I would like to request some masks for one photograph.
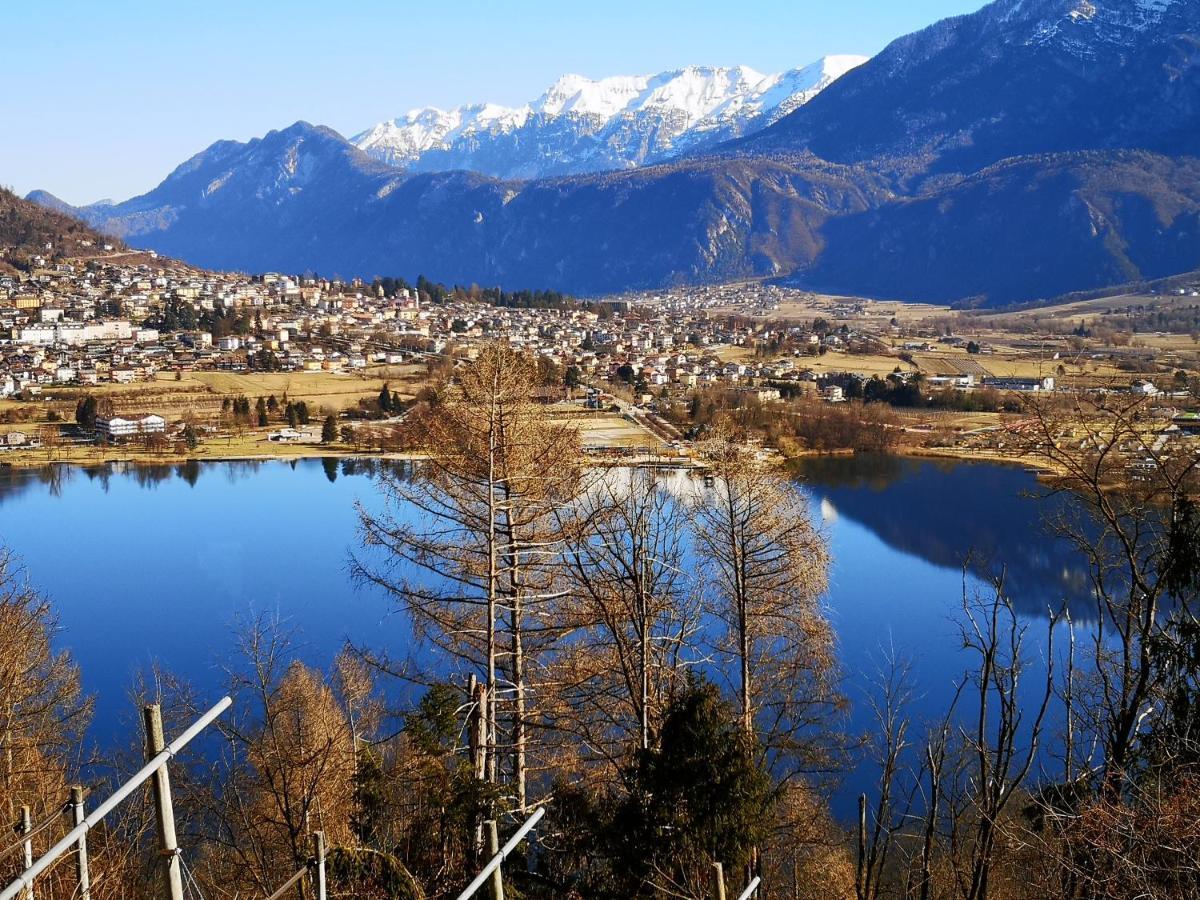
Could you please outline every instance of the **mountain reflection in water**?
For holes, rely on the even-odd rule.
[[[1050,532],[1045,522],[1070,502],[1069,495],[1049,494],[1032,472],[1016,466],[871,455],[806,458],[793,464],[797,477],[817,497],[824,517],[839,516],[863,525],[892,548],[943,568],[961,569],[965,562],[973,575],[985,579],[1003,572],[1007,592],[1018,610],[1025,615],[1043,616],[1069,602],[1081,618],[1088,618],[1091,607],[1087,569],[1077,550]]]

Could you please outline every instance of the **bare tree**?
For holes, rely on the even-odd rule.
[[[578,629],[558,664],[563,709],[556,726],[594,750],[616,768],[633,742],[645,750],[655,745],[660,717],[694,652],[693,641],[700,619],[696,582],[687,570],[685,541],[687,520],[685,507],[648,469],[606,470],[589,478],[570,514],[574,537],[568,558],[575,599],[570,621]]]
[[[911,671],[907,662],[896,657],[894,650],[890,650],[879,676],[877,690],[869,700],[875,724],[872,735],[873,761],[879,768],[878,792],[873,805],[869,807],[867,794],[859,797],[855,894],[857,900],[873,900],[879,896],[897,840],[909,823],[916,787],[903,784],[907,754],[911,747],[909,735],[911,724],[908,713],[912,698]]]
[[[410,474],[384,473],[379,482],[389,506],[381,515],[359,508],[364,552],[352,561],[356,577],[392,592],[411,614],[418,634],[485,675],[486,773],[489,781],[498,782],[501,749],[508,760],[518,808],[527,804],[529,658],[553,640],[555,618],[550,607],[563,596],[557,565],[566,544],[556,529],[558,511],[571,500],[578,479],[578,432],[551,422],[531,400],[536,371],[532,361],[501,344],[485,346],[473,363],[460,367],[423,420],[426,427],[423,449],[428,458]],[[508,742],[501,745],[497,715],[502,665],[511,699]]]
[[[62,807],[68,785],[78,770],[83,732],[90,718],[92,703],[81,691],[78,669],[67,652],[57,652],[50,646],[58,627],[47,600],[30,587],[10,552],[0,548],[0,755],[0,797],[6,822],[15,822],[20,805],[29,805],[37,819]]]
[[[1090,718],[1102,744],[1103,790],[1112,801],[1127,784],[1138,746],[1170,673],[1155,664],[1155,646],[1178,644],[1178,624],[1196,622],[1196,586],[1172,590],[1199,537],[1191,510],[1200,487],[1197,472],[1200,456],[1176,449],[1147,414],[1147,400],[1109,393],[1097,397],[1079,397],[1067,405],[1031,400],[1027,426],[1019,431],[1018,453],[1051,469],[1055,489],[1075,500],[1050,523],[1055,531],[1075,546],[1088,566],[1098,625],[1092,632],[1092,669],[1098,684],[1089,712],[1079,707],[1078,714]]]
[[[180,782],[181,805],[192,809],[190,827],[208,848],[199,867],[203,878],[221,895],[251,892],[269,894],[309,859],[311,832],[323,830],[331,847],[354,846],[353,820],[356,764],[354,732],[350,717],[323,674],[295,661],[293,645],[275,622],[260,618],[243,629],[240,639],[240,661],[229,669],[229,690],[234,699],[233,711],[215,724],[224,739],[224,752]],[[175,707],[197,712],[186,690],[175,694]]]
[[[833,635],[819,603],[826,586],[829,555],[825,537],[815,528],[806,500],[781,473],[755,458],[752,449],[724,440],[710,447],[707,454],[713,473],[712,489],[697,497],[692,507],[693,537],[709,578],[714,611],[724,628],[723,652],[733,668],[737,700],[744,730],[757,738],[777,758],[787,757],[795,764],[820,765],[819,740],[812,739],[814,726],[825,725],[841,703],[835,689]]]
[[[967,900],[985,900],[989,895],[990,880],[1004,816],[1037,762],[1046,715],[1055,692],[1053,640],[1057,616],[1048,618],[1044,676],[1037,683],[1037,692],[1027,710],[1021,688],[1029,663],[1024,657],[1026,626],[1020,623],[1000,577],[993,582],[990,597],[970,597],[964,584],[962,635],[964,645],[978,656],[978,665],[966,684],[975,690],[974,726],[963,729],[964,746],[971,759],[966,797],[971,807],[970,817],[958,816],[957,827],[966,818],[972,823],[968,864],[960,876],[962,895]]]

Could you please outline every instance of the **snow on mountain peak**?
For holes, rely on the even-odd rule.
[[[801,69],[766,76],[746,66],[724,67],[691,66],[654,75],[616,76],[594,79],[576,74],[563,75],[533,102],[517,108],[488,103],[466,105],[453,110],[422,108],[377,125],[352,138],[352,142],[372,156],[409,170],[468,168],[501,177],[528,177],[622,168],[662,159],[676,152],[738,136],[777,120],[802,105],[847,71],[865,61],[865,56],[829,56]]]

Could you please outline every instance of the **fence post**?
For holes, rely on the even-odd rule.
[[[325,859],[326,853],[324,831],[317,831],[312,834],[312,838],[315,868],[316,895],[318,900],[326,900],[326,870]]]
[[[858,799],[857,848],[856,878],[855,885],[857,897],[862,900],[866,893],[866,853],[867,831],[867,795],[863,792]]]
[[[489,845],[489,852],[492,857],[499,853],[500,848],[497,821],[493,819],[485,822]],[[491,894],[492,900],[504,900],[503,878],[501,868],[497,867],[492,873],[491,884]]]
[[[166,900],[183,900],[181,866],[175,828],[168,770],[165,763],[152,776],[153,793],[156,811],[160,852],[163,862],[163,875]],[[160,706],[152,703],[144,708],[144,722],[146,734],[146,758],[149,762],[166,748]]]
[[[81,900],[90,900],[90,874],[88,856],[86,832],[80,836],[77,844],[76,863],[79,891]],[[71,787],[70,796],[70,803],[72,815],[72,826],[78,826],[83,823],[85,817],[84,808],[83,789],[79,786]]]
[[[726,900],[725,884],[723,870],[723,863],[714,861],[713,866],[714,900]]]
[[[32,840],[32,827],[31,812],[28,805],[23,805],[20,809],[21,819],[19,828],[20,834],[24,836],[23,847],[23,856],[25,870],[33,865]],[[34,889],[31,881],[26,890],[26,900],[34,900]]]

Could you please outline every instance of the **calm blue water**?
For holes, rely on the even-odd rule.
[[[58,644],[72,652],[97,703],[94,737],[101,743],[129,740],[121,734],[134,711],[128,693],[136,674],[157,661],[216,699],[233,644],[232,629],[239,620],[261,613],[277,614],[295,629],[301,657],[324,668],[347,640],[404,654],[410,640],[404,619],[378,591],[357,587],[347,577],[347,555],[356,542],[354,501],[377,505],[367,463],[304,460],[293,463],[213,463],[97,471],[60,467],[51,472],[0,471],[0,541],[19,554],[34,585],[52,598],[62,626]],[[1031,653],[1041,651],[1046,610],[1081,592],[1081,573],[1065,548],[1045,536],[1040,523],[1046,502],[1030,498],[1037,482],[1029,472],[1004,466],[859,457],[811,460],[796,468],[831,538],[834,562],[827,605],[837,634],[853,707],[851,728],[870,727],[862,694],[889,651],[912,659],[917,683],[917,717],[931,719],[940,715],[966,662],[955,622],[962,594],[962,560],[973,550],[981,554],[975,574],[1005,567],[1010,592],[1030,625]],[[845,788],[849,797],[865,786],[861,771]]]

